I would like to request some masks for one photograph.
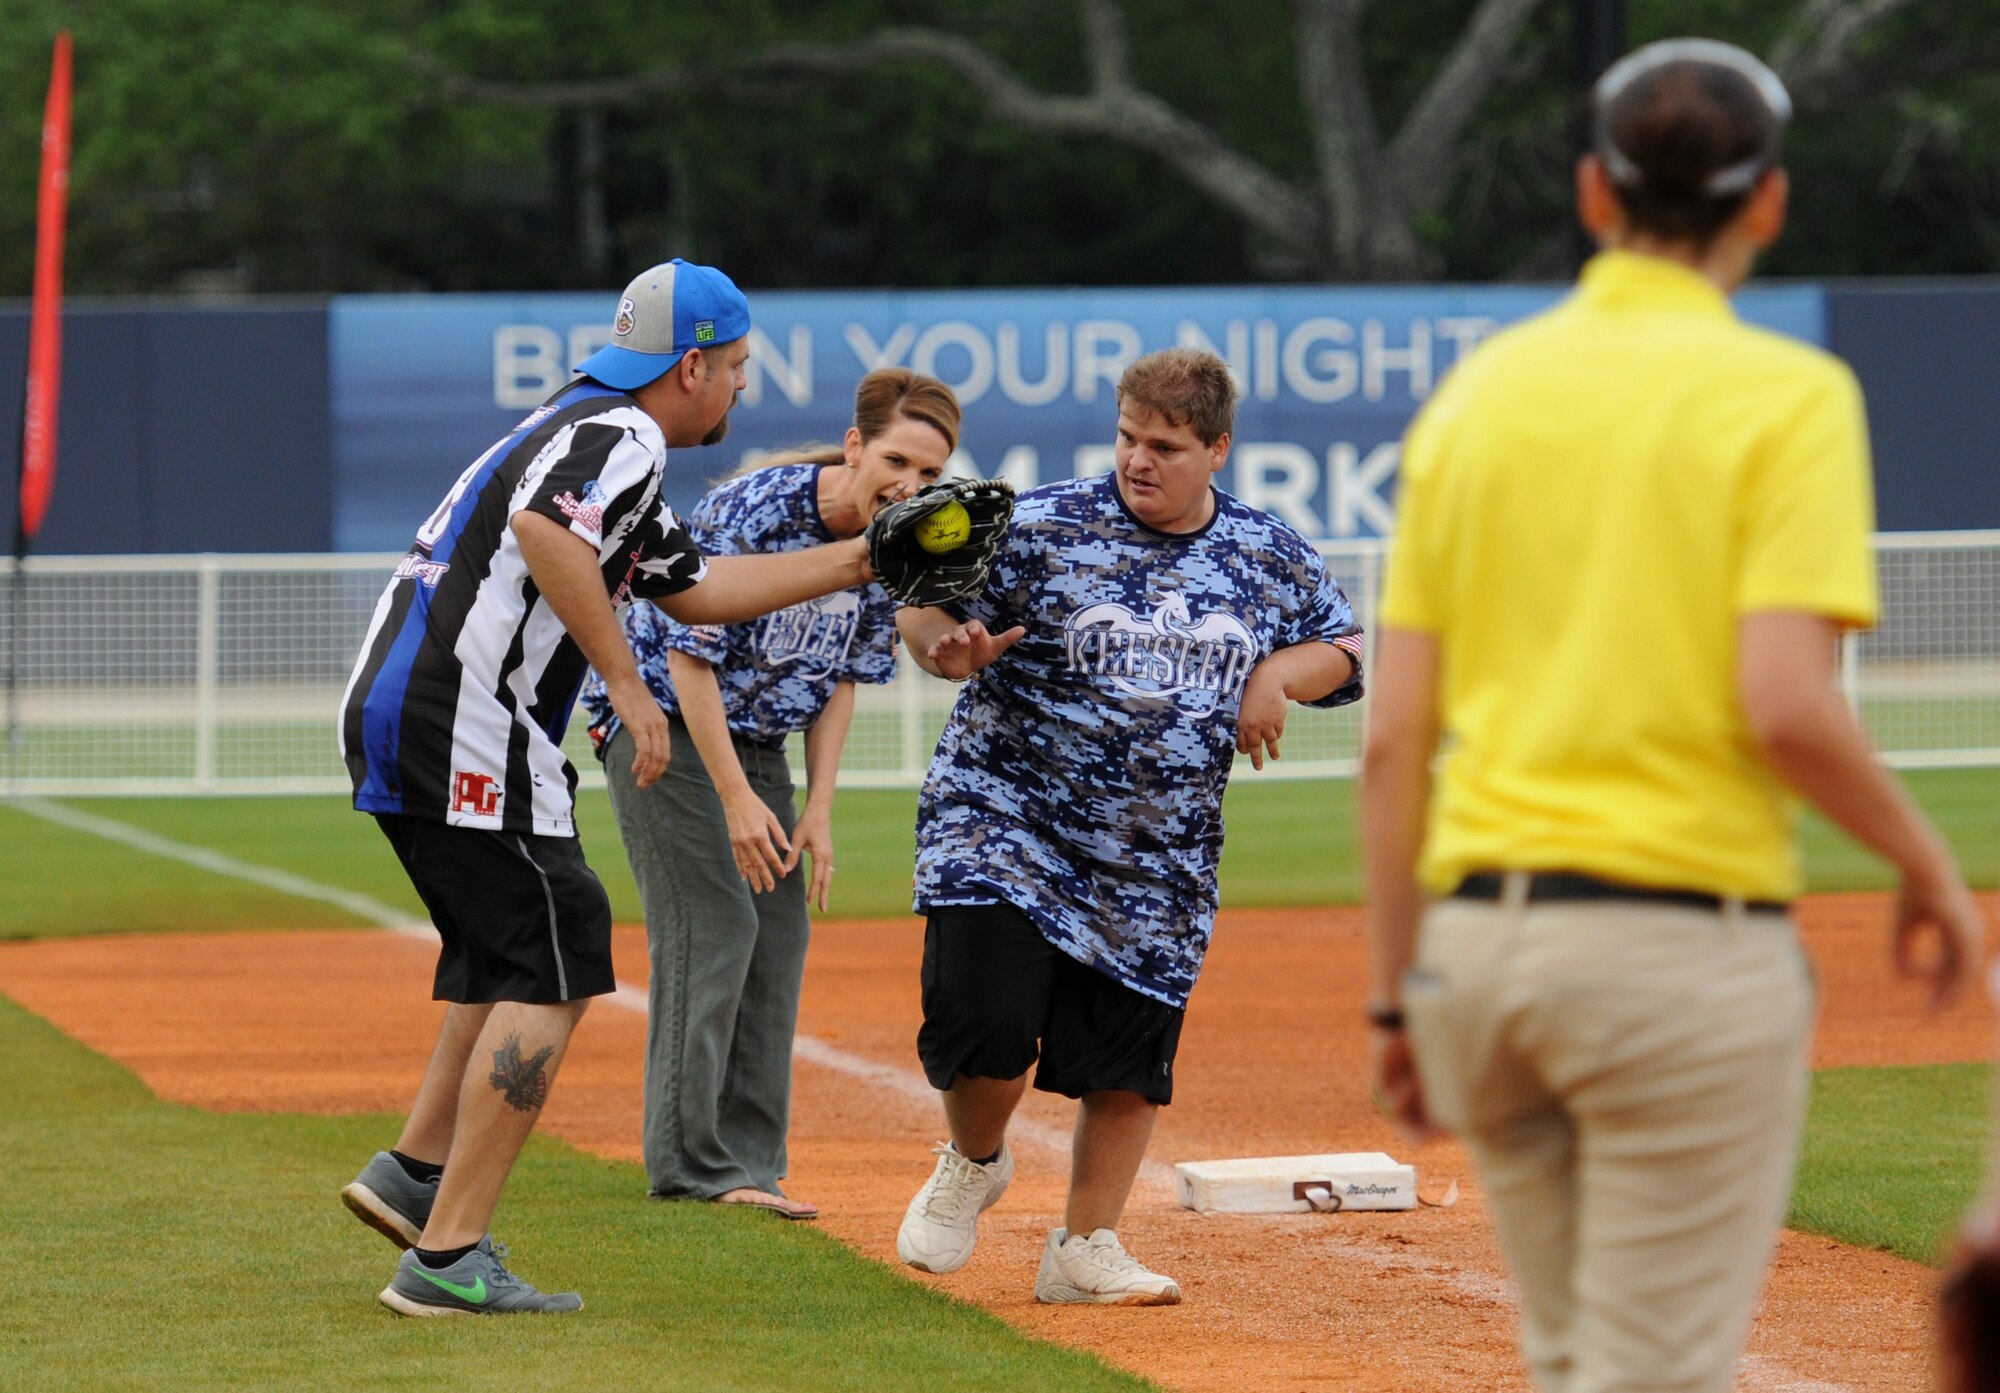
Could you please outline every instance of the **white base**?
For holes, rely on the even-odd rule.
[[[1304,1212],[1310,1210],[1409,1210],[1418,1207],[1415,1167],[1398,1163],[1385,1153],[1371,1152],[1178,1163],[1175,1168],[1181,1205],[1202,1212]]]

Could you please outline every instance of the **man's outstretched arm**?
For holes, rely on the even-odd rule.
[[[705,577],[687,589],[654,602],[673,618],[688,625],[741,623],[819,597],[862,585],[875,578],[868,565],[866,539],[854,538],[794,552],[771,554],[709,557]]]

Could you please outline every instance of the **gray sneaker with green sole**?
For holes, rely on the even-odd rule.
[[[391,1283],[378,1294],[381,1303],[399,1314],[414,1317],[469,1315],[551,1314],[576,1312],[583,1308],[582,1296],[574,1293],[544,1293],[512,1274],[501,1264],[507,1249],[493,1243],[489,1234],[475,1248],[450,1266],[436,1270],[424,1267],[414,1251],[404,1252]]]

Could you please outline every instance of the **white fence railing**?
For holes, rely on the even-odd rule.
[[[341,791],[348,787],[334,738],[334,712],[377,596],[397,555],[31,557],[22,575],[17,740],[0,747],[0,791],[39,794]],[[1882,535],[1876,540],[1884,606],[1880,628],[1846,645],[1843,684],[1888,760],[1902,767],[2000,765],[2000,531]],[[906,787],[919,783],[957,689],[923,674],[906,657],[896,683],[862,690],[840,777],[853,786]],[[1283,762],[1242,778],[1350,775],[1358,753],[1361,707],[1328,712],[1296,709],[1289,720]],[[1328,562],[1371,630],[1386,548],[1378,540],[1324,546]],[[0,675],[13,662],[12,563],[0,558]],[[601,780],[578,722],[573,723],[569,751],[586,781]]]

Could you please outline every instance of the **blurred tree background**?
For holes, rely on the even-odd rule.
[[[9,0],[0,33],[0,295],[25,295],[30,281],[39,122],[55,28],[75,32],[77,88],[67,281],[74,293],[299,292],[615,287],[636,267],[676,254],[712,261],[753,287],[1060,285],[1304,280],[1558,278],[1569,270],[1568,198],[1575,115],[1571,0],[1298,0],[1288,5],[1181,0],[831,0],[682,5],[643,0]],[[2000,0],[1627,0],[1632,43],[1693,31],[1742,43],[1776,64],[1800,100],[1789,152],[1796,187],[1793,231],[1765,268],[1774,275],[1989,273],[2000,266]]]

